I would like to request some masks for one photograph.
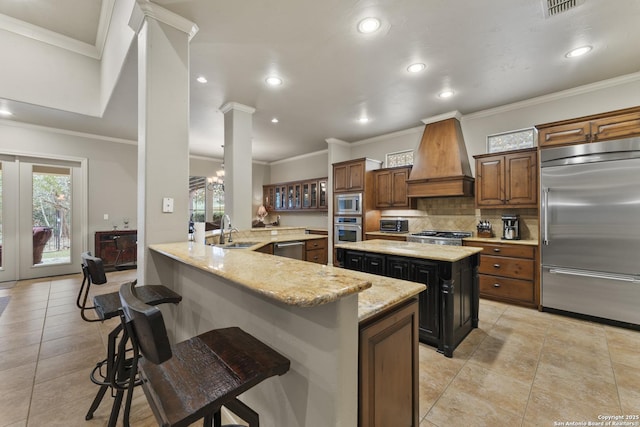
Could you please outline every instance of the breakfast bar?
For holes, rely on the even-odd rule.
[[[245,250],[229,249],[192,242],[150,245],[150,262],[154,263],[159,274],[158,281],[182,295],[183,299],[179,306],[162,308],[169,334],[175,343],[215,328],[238,326],[278,351],[291,361],[290,371],[281,377],[273,377],[239,397],[259,414],[263,426],[358,426],[359,390],[359,337],[363,326],[387,324],[401,318],[398,313],[411,313],[409,306],[417,306],[416,295],[425,289],[424,285]],[[411,399],[407,417],[417,421],[417,391],[418,377],[416,368],[409,382]],[[408,343],[413,352],[406,360],[417,368],[417,309],[414,315],[405,315],[402,319],[415,318],[415,335],[410,328],[405,328],[412,342]],[[384,317],[388,313],[395,313],[390,317]]]

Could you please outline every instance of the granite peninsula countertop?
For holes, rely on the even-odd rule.
[[[482,251],[482,248],[467,246],[454,246],[409,242],[385,240],[376,239],[350,243],[343,243],[336,245],[336,248],[349,249],[354,250],[415,258],[452,262],[458,261]]]
[[[303,307],[310,307],[332,302],[347,295],[358,293],[358,314],[359,322],[365,320],[416,295],[427,287],[422,284],[400,280],[323,265],[255,252],[249,249],[227,249],[190,242],[169,243],[149,245],[151,250],[183,263],[226,279],[257,293],[285,304]]]

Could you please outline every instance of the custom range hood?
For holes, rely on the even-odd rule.
[[[414,163],[409,177],[406,181],[408,196],[413,198],[426,197],[473,196],[474,180],[472,176],[465,144],[459,120],[460,116],[459,112],[453,112],[428,120],[422,120],[426,125],[420,144],[414,154]]]

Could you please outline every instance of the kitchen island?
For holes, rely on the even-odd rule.
[[[479,297],[478,268],[480,248],[379,240],[369,240],[337,245],[337,259],[340,265],[347,269],[366,272],[426,284],[428,288],[419,294],[419,331],[420,341],[435,346],[447,357],[452,357],[455,349],[471,330],[478,326]]]
[[[408,385],[411,389],[402,394],[403,402],[411,404],[405,412],[412,425],[417,426],[418,413],[417,336],[417,306],[411,316],[411,304],[416,307],[415,296],[424,289],[424,285],[264,254],[248,250],[228,249],[189,242],[150,245],[150,261],[158,266],[159,276],[156,280],[181,294],[184,298],[178,306],[162,307],[172,341],[180,341],[211,329],[238,325],[291,360],[291,370],[281,377],[272,378],[243,394],[239,398],[259,413],[263,426],[354,426],[358,424],[359,401],[367,390],[359,390],[359,338],[372,325],[378,328],[397,324],[404,334],[391,334],[403,343],[404,349],[413,352],[406,358],[413,368]],[[388,354],[392,343],[378,348]],[[372,411],[376,409],[375,395],[368,407]],[[374,365],[365,374],[376,375]]]

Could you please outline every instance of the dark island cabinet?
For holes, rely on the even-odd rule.
[[[385,275],[385,256],[376,254],[365,254],[364,259],[364,267],[363,271],[374,274],[381,275]]]
[[[410,262],[407,258],[403,257],[391,256],[386,256],[386,266],[387,276],[395,278],[405,280],[409,280]]]
[[[343,268],[426,284],[427,289],[418,295],[419,313],[419,338],[421,342],[434,346],[448,357],[452,357],[454,350],[472,329],[478,326],[479,295],[478,286],[478,254],[453,262],[429,260],[393,255],[388,255],[348,249],[337,248],[337,260]]]
[[[438,275],[438,264],[430,261],[412,260],[409,267],[409,280],[427,285],[427,289],[419,294],[419,333],[420,341],[427,343],[434,346],[438,346],[441,340],[440,321],[440,285]],[[433,313],[439,313],[434,316]]]

